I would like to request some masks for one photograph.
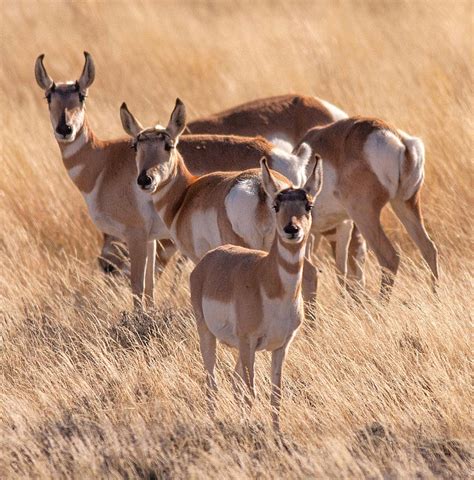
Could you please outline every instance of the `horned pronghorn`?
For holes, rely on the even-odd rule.
[[[219,113],[190,122],[187,126],[187,130],[194,134],[229,134],[243,136],[250,136],[261,135],[277,145],[291,149],[303,136],[307,130],[315,126],[328,124],[340,119],[347,118],[347,114],[335,106],[321,99],[309,96],[297,95],[283,95],[275,97],[260,99],[240,105]],[[356,228],[352,229],[352,223],[349,219],[342,222],[330,231],[324,232],[324,236],[331,242],[337,267],[343,278],[347,273],[348,277],[364,283],[364,273],[362,267],[366,251],[365,242]],[[187,163],[196,155],[201,156],[196,150],[209,148],[198,144],[185,151],[187,135],[182,135],[181,140],[181,152]],[[112,239],[106,237],[101,256],[108,260],[114,260],[114,250],[110,248]],[[258,162],[253,165],[236,165],[235,169],[258,167]],[[188,165],[191,171],[196,174],[192,165]],[[229,169],[220,167],[223,171]],[[346,245],[350,240],[348,250]],[[346,258],[349,249],[349,259]]]
[[[380,221],[381,210],[389,201],[394,211],[421,252],[431,271],[434,282],[438,279],[438,256],[436,247],[425,230],[421,212],[420,190],[424,179],[424,162],[425,154],[422,140],[392,127],[379,119],[355,117],[342,120],[325,127],[317,127],[308,131],[301,141],[310,145],[312,149],[324,158],[324,186],[315,206],[316,216],[313,220],[313,231],[323,231],[336,225],[342,220],[349,218],[353,220],[375,254],[382,268],[381,292],[384,297],[389,295],[399,264],[399,255],[385,234]]]
[[[261,163],[263,187],[273,205],[276,226],[269,252],[227,245],[215,249],[206,254],[192,272],[190,279],[191,300],[195,314],[203,361],[207,376],[208,393],[212,395],[212,391],[217,389],[215,374],[216,356],[216,339],[229,346],[238,349],[239,355],[235,370],[249,388],[251,396],[255,398],[254,375],[255,352],[259,350],[272,351],[271,373],[272,381],[271,399],[273,424],[278,431],[281,394],[281,378],[283,364],[290,344],[304,317],[301,289],[302,275],[306,244],[312,223],[311,207],[321,188],[322,178],[321,161],[316,157],[315,166],[303,188],[289,188],[271,173],[264,158]]]
[[[261,186],[260,169],[255,169],[233,172],[216,172],[198,177],[191,174],[177,146],[185,126],[185,106],[178,98],[167,127],[156,126],[144,129],[123,103],[120,112],[124,130],[132,137],[137,153],[137,182],[143,190],[151,194],[155,208],[169,230],[172,238],[180,251],[196,263],[211,249],[227,243],[269,250],[273,236],[274,224],[270,214],[268,200]],[[279,170],[293,179],[280,175],[281,181],[286,182],[288,187],[300,184],[305,175],[310,149],[302,143],[289,162],[279,164]],[[316,292],[317,269],[305,258],[304,281],[303,287],[306,299],[314,299]],[[271,156],[272,164],[276,163]],[[295,167],[300,171],[297,175]]]
[[[78,81],[55,83],[48,74],[43,63],[44,54],[38,57],[35,66],[36,81],[44,91],[48,103],[51,122],[62,156],[63,162],[72,180],[85,198],[92,220],[102,232],[125,241],[128,247],[131,261],[131,281],[135,307],[142,305],[143,293],[151,304],[153,296],[156,240],[170,239],[170,234],[155,210],[150,196],[137,185],[136,174],[135,154],[130,147],[130,140],[126,138],[104,141],[97,138],[86,117],[85,99],[95,76],[95,67],[91,55],[84,51],[85,62],[82,74]],[[286,175],[298,174],[294,155],[277,148],[265,140],[233,137],[219,137],[207,135],[182,138],[180,148],[186,150],[188,165],[193,173],[200,174],[216,170],[239,170],[257,166],[262,155],[267,156],[274,167],[286,166]],[[163,262],[174,252],[174,246],[167,242],[162,253]],[[292,177],[295,182],[302,180]]]

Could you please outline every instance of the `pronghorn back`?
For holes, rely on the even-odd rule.
[[[188,128],[190,133],[212,133],[216,134],[227,133],[246,136],[261,135],[270,140],[278,138],[287,141],[293,145],[300,140],[306,131],[316,125],[325,125],[348,115],[328,102],[309,96],[291,94],[255,100],[224,111],[189,123]]]

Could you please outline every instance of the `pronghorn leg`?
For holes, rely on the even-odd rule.
[[[134,307],[139,310],[143,308],[143,296],[145,284],[145,273],[147,261],[147,240],[139,235],[132,237],[128,240],[128,244],[131,266],[131,284],[134,303]]]
[[[368,209],[363,209],[355,203],[348,203],[346,207],[351,217],[375,254],[382,269],[382,280],[380,293],[383,298],[388,299],[392,288],[399,264],[399,255],[386,235],[383,229],[380,221],[381,207],[376,207],[370,204]]]
[[[365,274],[364,270],[367,248],[365,240],[356,225],[354,224],[348,249],[347,272],[348,280],[353,280],[359,284],[363,289],[365,286]]]
[[[408,233],[417,246],[432,272],[433,288],[434,289],[439,278],[438,253],[436,246],[429,236],[424,226],[420,205],[420,195],[418,191],[413,197],[406,201],[399,199],[395,199],[391,201],[392,208],[406,229]]]
[[[287,345],[286,345],[272,352],[271,372],[272,386],[271,400],[272,414],[272,419],[273,427],[276,431],[280,431],[280,426],[279,419],[281,400],[281,384],[282,370],[287,351]]]
[[[255,354],[255,346],[248,337],[239,337],[239,356],[242,366],[243,381],[247,386],[250,392],[250,397],[246,396],[246,401],[250,407],[255,396],[254,374]]]
[[[244,392],[242,388],[244,383],[244,372],[242,362],[239,354],[235,364],[234,373],[232,378],[232,382],[234,394],[235,401],[240,404],[241,404],[244,396]]]
[[[335,259],[336,266],[339,272],[338,279],[342,287],[346,287],[347,266],[348,248],[350,242],[353,225],[352,221],[344,220],[336,227],[335,246],[331,245]]]
[[[202,318],[196,318],[199,337],[201,354],[206,372],[207,395],[209,411],[212,417],[214,416],[215,410],[215,393],[217,390],[217,383],[215,375],[216,355],[216,338],[210,331]]]
[[[172,241],[167,239],[163,239],[157,242],[157,262],[158,272],[161,274],[168,263],[172,258],[177,251],[176,247]]]
[[[155,270],[156,248],[156,240],[152,240],[147,242],[147,259],[145,279],[145,300],[147,307],[154,307],[154,298]]]
[[[125,263],[123,259],[123,250],[119,244],[119,240],[115,237],[114,237],[105,233],[103,235],[103,244],[100,255],[98,258],[98,262],[100,267],[105,274],[114,273],[118,270],[121,271],[124,267]]]
[[[303,270],[302,289],[303,299],[307,302],[315,302],[316,300],[318,281],[318,271],[310,259],[305,257],[304,262]]]

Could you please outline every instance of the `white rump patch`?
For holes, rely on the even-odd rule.
[[[293,150],[293,145],[292,140],[287,134],[279,132],[278,132],[266,137],[269,142],[285,151],[290,152]]]
[[[418,190],[420,188],[424,178],[425,147],[423,141],[419,138],[411,136],[402,130],[398,130],[399,133],[410,157],[411,164],[407,175],[403,175],[405,168],[401,168],[402,175],[400,180],[401,186],[401,194],[403,199],[407,200],[413,196]],[[404,157],[403,162],[408,161]]]
[[[306,168],[311,155],[311,149],[307,144],[303,143],[298,150],[297,154],[292,153],[276,147],[272,149],[271,154],[272,164],[271,168],[284,175],[294,186],[299,187],[303,186],[306,181],[307,175]]]
[[[322,99],[318,98],[318,99],[330,113],[333,117],[333,121],[336,121],[348,118],[348,114],[339,108],[332,104]]]
[[[275,147],[284,151],[287,152],[291,153],[293,149],[293,146],[291,142],[287,140],[277,137],[271,137],[269,140]]]
[[[405,148],[397,136],[388,130],[381,130],[380,129],[372,132],[368,137],[364,146],[364,153],[369,164],[372,170],[377,176],[379,180],[389,193],[390,198],[394,198],[398,190],[400,171],[405,152]]]
[[[243,239],[251,248],[260,249],[264,246],[264,236],[261,228],[256,221],[257,208],[259,201],[259,177],[252,177],[238,182],[229,192],[225,199],[225,207],[228,218],[232,226],[233,231]]]

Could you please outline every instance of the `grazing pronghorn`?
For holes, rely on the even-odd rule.
[[[48,74],[43,63],[44,54],[38,57],[35,66],[36,81],[44,91],[48,103],[52,127],[62,155],[63,162],[72,180],[84,196],[92,219],[97,227],[108,236],[108,241],[115,237],[125,241],[128,247],[131,261],[131,281],[135,307],[142,305],[143,293],[151,304],[153,296],[156,240],[170,239],[169,232],[155,211],[151,197],[136,184],[135,154],[130,147],[130,140],[126,138],[104,141],[97,138],[87,119],[85,105],[88,89],[95,79],[95,67],[92,57],[85,51],[85,65],[78,81],[55,83]],[[274,168],[286,167],[285,173],[290,176],[299,174],[299,166],[292,154],[275,147],[263,139],[245,139],[234,137],[209,136],[191,136],[181,139],[180,148],[186,150],[188,165],[192,172],[200,174],[215,170],[239,170],[257,166],[262,155],[267,156]],[[168,242],[163,250],[163,262],[174,252],[174,247]],[[292,181],[302,180],[293,176]]]
[[[335,106],[325,101],[311,96],[295,95],[283,95],[253,101],[189,123],[186,128],[192,133],[228,134],[246,136],[260,135],[281,146],[283,141],[286,145],[290,144],[290,149],[303,137],[307,130],[315,126],[328,124],[340,119],[347,118],[347,114]],[[331,242],[337,267],[343,277],[347,276],[358,281],[363,285],[364,281],[363,265],[365,256],[365,242],[355,227],[352,231],[352,223],[349,219],[342,222],[329,232],[324,232],[325,237]],[[186,150],[185,141],[188,135],[182,135],[181,140],[181,152],[187,163],[199,152]],[[109,247],[113,244],[107,238],[102,251],[102,258],[109,260],[114,259],[114,250]],[[258,167],[257,162],[253,165],[236,165],[235,169]],[[200,173],[194,171],[192,165],[187,165],[193,173]],[[207,147],[197,145],[194,149]],[[349,249],[349,259],[346,257]],[[225,171],[229,168],[220,168]],[[348,250],[347,245],[350,240]]]
[[[436,247],[425,230],[421,212],[420,190],[424,179],[424,146],[422,140],[392,127],[379,119],[354,117],[342,120],[325,127],[317,127],[308,131],[301,141],[310,145],[312,149],[324,158],[324,185],[315,207],[317,214],[313,220],[313,231],[324,231],[338,224],[341,220],[349,218],[353,220],[375,254],[382,268],[381,292],[384,297],[389,295],[399,264],[399,255],[385,234],[380,221],[381,210],[389,201],[394,211],[421,252],[431,271],[434,282],[438,279],[438,256]]]
[[[186,123],[185,106],[178,98],[167,127],[156,126],[144,129],[123,103],[120,112],[124,129],[133,139],[134,146],[137,151],[137,182],[143,190],[151,194],[156,209],[169,231],[172,239],[180,251],[196,263],[210,250],[227,243],[268,250],[271,245],[275,226],[269,210],[269,201],[262,188],[259,168],[240,171],[242,166],[239,162],[239,171],[229,172],[219,171],[198,177],[191,174],[181,155],[177,146]],[[311,150],[302,142],[290,161],[278,164],[279,170],[288,176],[279,175],[288,187],[302,184]],[[307,299],[313,299],[316,293],[317,270],[310,262],[305,260],[304,294]],[[274,158],[270,157],[270,161],[275,164]]]
[[[216,339],[229,346],[238,349],[239,355],[235,371],[249,388],[251,396],[255,398],[254,375],[255,354],[257,350],[272,351],[271,373],[272,383],[271,405],[274,429],[279,430],[279,414],[281,398],[281,378],[283,364],[290,344],[304,317],[301,289],[303,263],[307,239],[310,232],[312,219],[311,210],[313,203],[321,188],[322,176],[321,161],[317,158],[311,174],[303,188],[289,188],[271,173],[265,159],[261,161],[263,188],[273,204],[276,227],[269,252],[227,245],[215,249],[206,254],[191,273],[190,282],[191,298],[196,319],[202,357],[207,376],[208,394],[217,389],[215,374],[216,356]]]

